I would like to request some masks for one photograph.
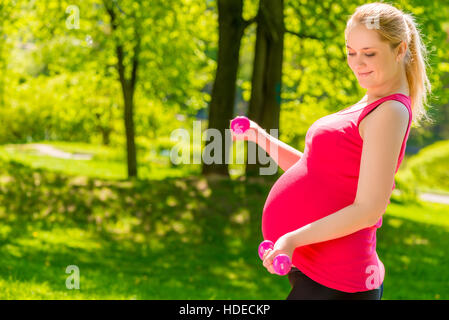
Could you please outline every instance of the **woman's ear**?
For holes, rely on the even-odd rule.
[[[407,43],[405,41],[401,41],[401,42],[398,47],[398,51],[396,55],[396,61],[398,62],[405,57],[406,52],[407,48]]]

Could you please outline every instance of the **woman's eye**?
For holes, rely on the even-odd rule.
[[[364,54],[368,57],[372,57],[375,56],[374,52],[373,54]],[[348,53],[349,56],[353,56],[356,54],[354,53]]]

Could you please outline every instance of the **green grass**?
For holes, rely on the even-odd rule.
[[[383,226],[377,231],[377,250],[379,257],[384,263],[386,270],[384,285],[384,299],[449,299],[449,272],[447,268],[449,261],[447,254],[447,248],[449,244],[449,205],[422,202],[413,204],[400,203],[390,204],[384,217]]]
[[[74,153],[89,154],[93,156],[91,160],[85,160],[63,159],[38,154],[30,144],[18,144],[0,145],[0,158],[7,160],[14,160],[27,165],[33,168],[40,168],[70,175],[85,176],[91,178],[95,178],[111,180],[122,180],[127,179],[127,167],[125,150],[99,145],[58,141],[35,142],[38,143],[43,143],[66,152]],[[137,151],[138,175],[140,179],[159,180],[169,177],[180,177],[194,175],[198,175],[201,171],[201,166],[198,164],[188,164],[172,165],[168,155],[162,155],[156,150],[168,148],[171,144],[165,138],[154,142],[154,147],[149,150],[141,147]],[[231,178],[236,179],[244,172],[245,166],[235,161],[229,165],[231,172]],[[197,145],[192,148],[193,152],[201,152],[201,149]],[[236,154],[236,150],[233,153],[235,160]]]
[[[94,178],[113,180],[122,180],[127,178],[127,169],[125,151],[110,147],[93,145],[81,143],[57,142],[45,142],[44,143],[67,152],[76,153],[86,153],[94,155],[92,160],[86,160],[64,159],[38,154],[35,150],[28,145],[6,145],[0,146],[0,155],[3,159],[14,160],[27,165],[33,168],[40,168],[70,175],[79,175]],[[200,169],[200,165],[194,165],[171,167],[168,156],[161,156],[152,152],[144,150],[139,150],[138,157],[138,172],[140,178],[154,180],[169,177],[179,177],[191,174],[196,174]]]
[[[0,299],[285,299],[291,289],[287,278],[269,274],[262,265],[256,251],[261,239],[261,212],[272,182],[254,183],[237,180],[219,180],[190,176],[185,171],[180,178],[158,176],[155,180],[140,179],[133,181],[66,174],[63,169],[55,170],[44,163],[34,167],[31,156],[18,157],[19,152],[6,155],[4,150],[0,162],[0,289]],[[385,265],[384,299],[449,299],[449,279],[447,251],[449,244],[449,206],[417,202],[402,202],[393,197],[377,235],[379,257]],[[74,264],[80,269],[80,290],[66,289],[66,267]]]
[[[397,177],[402,181],[404,185],[414,186],[416,190],[423,192],[435,192],[449,195],[449,140],[444,140],[432,144],[420,150],[418,154],[408,157],[403,166],[401,164],[401,170],[397,172]]]
[[[269,288],[275,279],[264,272],[254,247],[247,245],[249,238],[257,247],[260,236],[258,227],[261,202],[258,194],[260,187],[256,185],[247,190],[252,194],[245,197],[246,192],[242,185],[232,181],[210,181],[193,178],[176,179],[168,178],[163,181],[107,181],[77,178],[39,169],[32,169],[17,162],[2,162],[3,173],[1,180],[0,208],[2,253],[0,266],[1,286],[0,299],[58,299],[62,298],[147,299],[232,299],[261,297],[261,287]],[[71,291],[65,288],[65,268],[69,265],[78,265],[81,276],[81,291]],[[276,283],[280,295],[288,283]],[[231,193],[235,198],[231,203],[228,198]],[[266,298],[277,296],[269,293]],[[241,237],[233,237],[235,232]],[[252,278],[258,274],[259,280]]]

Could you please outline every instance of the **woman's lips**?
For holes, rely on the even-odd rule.
[[[365,77],[371,74],[373,72],[371,71],[372,72],[363,73],[359,73],[357,74],[361,77]]]

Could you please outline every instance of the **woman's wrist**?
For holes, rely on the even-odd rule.
[[[261,139],[268,140],[269,140],[269,135],[263,128],[259,127],[258,127],[256,132],[256,136],[255,139],[257,140],[253,142],[260,143]]]

